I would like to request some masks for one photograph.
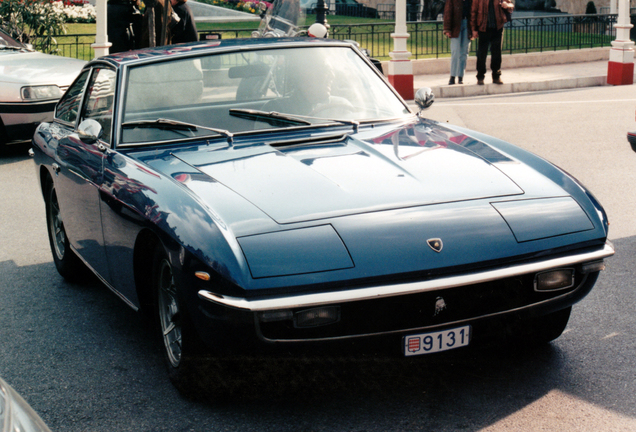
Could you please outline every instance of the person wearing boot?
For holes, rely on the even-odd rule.
[[[443,32],[445,36],[451,39],[451,64],[449,85],[455,84],[456,77],[458,84],[463,84],[463,78],[472,37],[472,33],[470,25],[471,0],[446,0],[444,11]]]
[[[501,54],[503,31],[504,26],[507,21],[507,12],[511,12],[515,5],[509,1],[499,0],[473,0],[472,5],[470,18],[473,38],[478,38],[477,65],[477,85],[484,85],[484,81],[486,70],[486,60],[489,49],[491,54],[491,61],[492,79],[494,84],[503,84],[501,77],[501,65],[502,59]]]

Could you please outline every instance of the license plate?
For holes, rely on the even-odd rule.
[[[405,336],[403,340],[404,356],[411,356],[427,354],[440,352],[462,347],[469,345],[471,334],[471,326],[466,326],[434,332]]]

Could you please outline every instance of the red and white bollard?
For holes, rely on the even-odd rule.
[[[406,100],[410,100],[414,99],[414,82],[412,61],[408,58],[412,55],[407,49],[407,40],[409,36],[406,26],[406,0],[396,0],[395,16],[396,20],[395,33],[390,34],[394,41],[394,49],[389,54],[391,58],[388,65],[388,79],[391,84],[402,97]]]
[[[629,0],[619,0],[618,17],[617,24],[615,25],[616,31],[616,39],[611,42],[612,46],[608,66],[608,70],[607,83],[611,85],[629,85],[633,84],[634,72],[634,42],[629,39],[629,33],[632,26],[630,22],[629,7]]]

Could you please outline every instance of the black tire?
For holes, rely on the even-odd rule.
[[[49,178],[46,184],[45,191],[45,199],[47,226],[49,241],[55,265],[57,270],[61,276],[70,281],[78,281],[87,275],[87,270],[85,266],[70,247],[60,210],[55,187],[53,181]]]
[[[0,120],[0,149],[4,148],[5,146],[8,141],[8,136],[5,129],[4,125],[1,119]]]
[[[572,307],[571,307],[540,317],[531,320],[525,323],[520,335],[522,339],[527,341],[533,345],[546,344],[558,338],[562,334],[566,327],[571,313]]]
[[[201,351],[202,343],[197,337],[194,329],[183,306],[182,294],[175,281],[173,267],[163,247],[159,244],[155,250],[153,260],[153,289],[156,331],[171,382],[183,395],[195,398],[200,391],[198,379],[200,366],[202,360]]]

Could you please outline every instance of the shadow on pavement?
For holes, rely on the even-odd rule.
[[[12,163],[23,160],[29,158],[28,151],[31,147],[31,142],[22,143],[0,146],[0,166],[3,165]]]

